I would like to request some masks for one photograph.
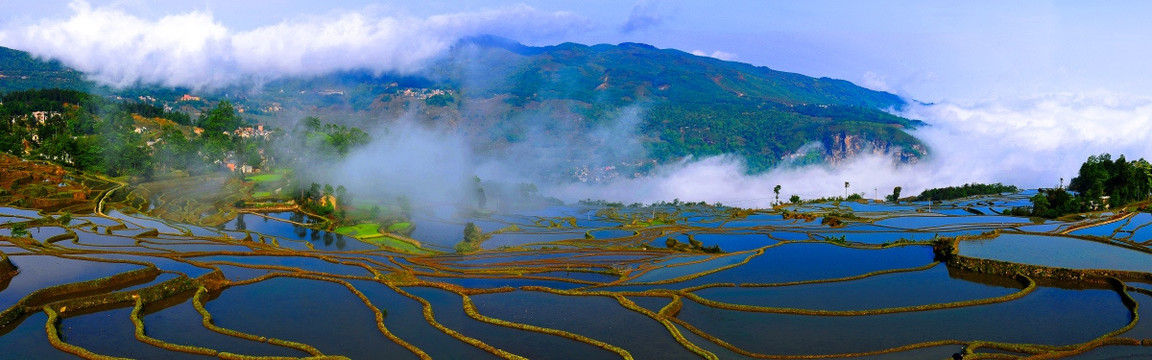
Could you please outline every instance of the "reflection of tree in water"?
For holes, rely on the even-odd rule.
[[[306,227],[297,224],[299,223],[303,223],[304,215],[300,213],[296,212],[291,212],[289,218],[293,227],[293,231],[297,238],[304,239],[309,229]],[[315,238],[312,239],[315,240]]]
[[[323,234],[323,239],[325,247],[326,246],[331,246],[334,240],[333,236],[331,232],[326,232],[326,230]],[[317,232],[314,229],[313,233]]]
[[[336,239],[336,246],[338,250],[343,250],[346,246],[346,241],[345,237],[341,234],[337,234],[335,235]]]
[[[246,214],[241,213],[237,215],[236,228],[239,230],[246,230],[247,228],[246,224],[245,217]]]

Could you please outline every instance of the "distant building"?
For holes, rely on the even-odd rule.
[[[245,138],[261,137],[262,138],[267,139],[271,136],[271,132],[266,130],[262,124],[258,124],[255,128],[251,127],[247,127],[239,128],[233,131],[233,135]]]

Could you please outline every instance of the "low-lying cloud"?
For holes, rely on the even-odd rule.
[[[478,154],[462,134],[417,125],[412,113],[386,130],[377,130],[373,143],[358,150],[326,172],[328,182],[343,184],[355,195],[387,199],[402,193],[422,202],[455,203],[471,201],[474,175],[480,176],[488,187],[528,182],[538,184],[544,194],[571,202],[584,199],[648,203],[673,200],[717,202],[740,207],[768,207],[776,198],[772,188],[781,184],[780,202],[795,194],[807,199],[860,193],[866,198],[882,199],[899,185],[904,196],[913,196],[928,188],[961,185],[967,183],[1005,183],[1025,188],[1052,187],[1070,182],[1087,156],[1104,153],[1136,159],[1152,153],[1152,98],[1101,92],[1080,94],[1064,93],[1021,98],[911,105],[900,114],[931,124],[911,132],[929,147],[929,156],[914,164],[896,163],[893,157],[868,153],[834,166],[782,166],[762,174],[748,175],[743,157],[732,155],[692,158],[656,167],[648,176],[637,178],[622,176],[604,183],[559,181],[556,176],[542,176],[541,169],[569,169],[582,164],[602,166],[645,156],[636,128],[644,118],[642,106],[622,109],[610,120],[590,130],[570,129],[559,133],[579,132],[578,136],[560,139],[541,129],[527,130],[523,141],[495,154]],[[801,153],[821,146],[815,143],[803,147]]]
[[[577,168],[597,168],[645,158],[645,151],[636,134],[643,118],[643,106],[630,106],[619,110],[602,123],[587,129],[574,124],[565,124],[537,114],[522,131],[523,139],[498,152],[476,153],[476,146],[462,133],[421,123],[415,110],[370,131],[373,137],[370,143],[355,150],[337,162],[309,162],[309,181],[342,185],[359,197],[387,200],[402,194],[420,203],[457,204],[474,202],[475,188],[474,177],[480,177],[494,204],[500,204],[498,194],[523,183],[534,183],[546,188],[556,181],[568,181]],[[545,129],[543,122],[555,121],[547,125],[560,129]]]
[[[370,16],[357,13],[346,13],[320,18],[290,20],[248,31],[235,31],[216,21],[210,12],[194,12],[165,16],[155,20],[138,17],[115,7],[94,7],[82,0],[69,5],[74,14],[64,19],[47,19],[35,24],[0,30],[0,45],[27,51],[39,57],[55,59],[86,73],[98,82],[115,86],[128,86],[140,83],[207,88],[223,86],[243,80],[299,75],[317,75],[339,70],[368,69],[383,72],[414,72],[463,37],[481,34],[489,34],[526,40],[543,40],[589,28],[590,21],[571,12],[546,12],[524,5],[495,10],[437,15],[424,18],[397,16]]]
[[[456,134],[420,126],[410,119],[402,119],[388,129],[373,130],[373,139],[371,143],[350,153],[347,158],[332,164],[312,164],[321,169],[317,181],[343,185],[359,198],[382,200],[392,199],[401,194],[421,203],[451,203],[469,199],[474,174],[475,158],[464,138]]]
[[[1123,154],[1131,159],[1152,156],[1152,98],[1101,92],[1076,94],[1064,93],[1019,98],[917,105],[912,105],[901,114],[932,124],[911,132],[929,146],[931,155],[917,164],[895,164],[888,156],[866,155],[835,167],[819,166],[780,168],[758,175],[745,175],[744,159],[729,155],[687,160],[659,167],[650,177],[624,180],[607,185],[571,184],[552,189],[554,193],[568,200],[588,198],[630,202],[648,202],[673,200],[718,202],[743,207],[767,206],[775,200],[774,185],[782,185],[780,200],[785,202],[793,194],[808,198],[845,195],[844,182],[849,182],[848,193],[863,193],[865,198],[882,198],[896,186],[903,186],[905,196],[914,195],[928,188],[959,185],[972,182],[989,183],[999,182],[1029,188],[1058,186],[1062,177],[1065,185],[1075,176],[1081,163],[1090,155],[1110,153],[1115,157]]]
[[[732,61],[737,58],[737,54],[717,50],[710,53],[700,50],[692,50],[691,54],[699,56],[711,57],[714,58],[727,61]]]

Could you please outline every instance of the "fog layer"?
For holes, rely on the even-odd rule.
[[[862,156],[836,167],[816,166],[797,168],[779,168],[759,175],[746,175],[743,159],[735,156],[721,156],[687,160],[659,167],[650,178],[624,180],[604,186],[585,184],[571,184],[552,189],[554,193],[568,200],[589,198],[628,202],[646,202],[671,200],[720,202],[738,206],[766,206],[775,200],[774,185],[782,185],[780,200],[785,201],[794,194],[806,199],[845,195],[844,182],[850,183],[847,193],[863,193],[865,198],[882,198],[896,186],[902,186],[904,196],[914,195],[928,188],[959,185],[972,182],[1012,184],[1024,188],[1055,187],[1063,177],[1065,185],[1077,173],[1079,166],[1088,156],[1102,153],[1123,154],[1130,158],[1148,157],[1152,148],[1152,98],[1102,92],[1051,94],[1019,98],[948,102],[929,105],[911,105],[901,115],[931,124],[911,132],[929,146],[929,156],[915,164],[896,164],[887,156]]]

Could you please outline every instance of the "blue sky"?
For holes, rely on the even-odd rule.
[[[840,77],[871,88],[890,91],[925,102],[1019,96],[1040,93],[1105,91],[1152,96],[1152,74],[1144,64],[1152,55],[1152,25],[1144,18],[1152,12],[1152,1],[1085,2],[1081,1],[965,1],[961,2],[889,1],[591,1],[329,1],[325,2],[272,0],[234,1],[90,1],[85,3],[93,9],[110,9],[163,27],[164,17],[201,11],[228,33],[245,33],[282,24],[317,22],[357,13],[367,19],[409,19],[427,24],[438,16],[500,13],[528,8],[540,14],[563,15],[562,22],[531,15],[510,20],[538,18],[540,22],[513,29],[486,24],[455,30],[437,40],[490,30],[534,46],[570,41],[584,43],[642,42],[815,76]],[[27,26],[66,21],[78,13],[68,1],[0,2],[1,45],[19,47],[50,56],[68,58],[69,44],[61,44],[58,49],[40,49],[36,39],[14,40]],[[394,51],[410,52],[409,47],[396,45],[392,50],[370,49],[375,56]]]

